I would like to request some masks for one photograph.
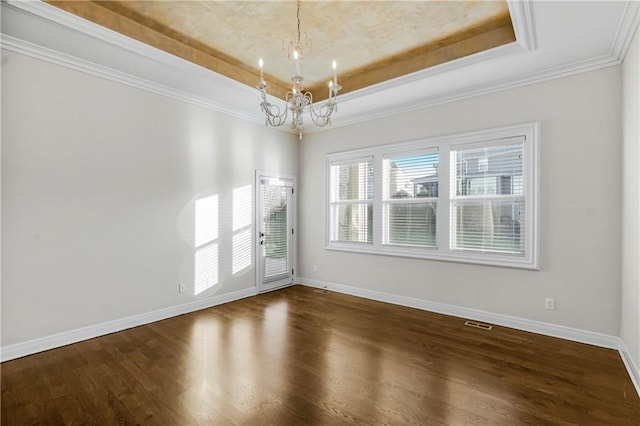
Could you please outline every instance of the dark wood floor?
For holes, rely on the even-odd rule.
[[[336,294],[320,294],[309,288],[299,286],[265,294],[8,362],[2,363],[1,425],[56,424],[230,425],[235,424],[276,425],[403,424],[430,425],[640,425],[640,401],[616,351],[498,327],[488,331],[466,327],[462,319]]]

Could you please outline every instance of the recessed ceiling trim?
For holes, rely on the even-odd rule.
[[[56,0],[43,0],[48,4],[151,46],[247,85],[253,87],[257,80],[255,70],[249,68],[233,58],[194,40],[177,33],[163,25],[142,17],[136,12],[127,8],[118,2],[99,2],[90,0],[82,1]],[[272,85],[271,93],[282,98],[286,95],[288,88],[276,80]]]
[[[442,74],[489,60],[501,57],[524,52],[524,50],[520,44],[516,42],[500,46],[452,61],[443,63],[417,72],[392,79],[354,91],[344,95],[340,95],[339,99],[344,102],[366,96],[384,90],[388,90],[414,82],[420,81],[437,75]]]
[[[514,0],[508,0],[507,2],[517,42],[522,46],[524,50],[536,50],[536,45],[535,32],[530,0],[522,0],[518,1]]]
[[[365,67],[367,69],[358,69],[341,74],[341,82],[344,94],[354,92],[390,80],[463,58],[514,42],[515,36],[510,19],[508,18],[490,26],[494,28],[484,28],[472,34],[471,32],[462,35],[458,38],[444,42],[440,40],[412,49],[411,51],[380,60]],[[322,83],[308,88],[316,99],[323,100],[327,98],[326,84]]]
[[[244,63],[191,35],[183,19],[180,24],[174,27],[156,14],[144,12],[133,4],[125,1],[95,1],[43,0],[49,4],[177,56],[190,61],[252,87],[256,85],[256,74],[254,65]],[[343,94],[393,78],[515,41],[515,37],[508,6],[499,12],[453,32],[445,33],[438,38],[404,52],[377,59],[344,73],[341,80]],[[288,79],[283,80],[267,74],[266,79],[270,86],[269,94],[283,100],[289,90],[290,83]],[[312,92],[316,101],[321,101],[327,98],[328,93],[325,81],[316,83],[307,81],[307,90]],[[187,13],[193,13],[199,9],[187,8]]]

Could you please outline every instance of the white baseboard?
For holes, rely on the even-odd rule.
[[[7,346],[0,348],[0,362],[6,361],[67,345],[89,339],[109,334],[142,325],[226,303],[252,296],[258,294],[256,287],[215,296],[149,312],[111,321],[68,331]]]
[[[618,349],[624,364],[632,381],[639,396],[640,396],[640,369],[636,363],[634,362],[626,345],[624,341],[620,338],[620,346]]]
[[[537,321],[488,312],[480,310],[451,305],[403,296],[338,284],[303,278],[298,278],[299,282],[312,287],[326,287],[330,290],[338,292],[380,301],[429,311],[498,325],[579,342],[618,350],[618,337]]]
[[[297,282],[311,287],[322,288],[337,292],[393,304],[484,322],[535,333],[593,345],[618,350],[638,394],[640,397],[640,371],[633,361],[624,342],[620,337],[559,325],[521,318],[474,309],[434,302],[421,299],[397,295],[345,285],[300,277]]]

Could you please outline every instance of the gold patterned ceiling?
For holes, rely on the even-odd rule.
[[[305,51],[302,66],[306,89],[312,91],[315,99],[325,99],[327,94],[327,82],[332,76],[331,61],[337,60],[339,81],[343,87],[342,94],[515,41],[514,33],[506,1],[303,1],[300,12],[301,28],[310,41],[310,47]],[[283,98],[291,86],[291,77],[294,73],[293,61],[288,59],[283,46],[296,28],[296,1],[145,1],[129,0],[107,1],[68,1],[46,0],[50,4],[253,87],[258,83],[258,58],[264,58],[265,78],[270,86],[269,93]]]

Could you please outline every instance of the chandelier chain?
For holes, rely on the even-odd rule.
[[[300,25],[300,12],[301,0],[298,0],[297,3],[297,31],[296,48],[299,48],[301,35]]]

